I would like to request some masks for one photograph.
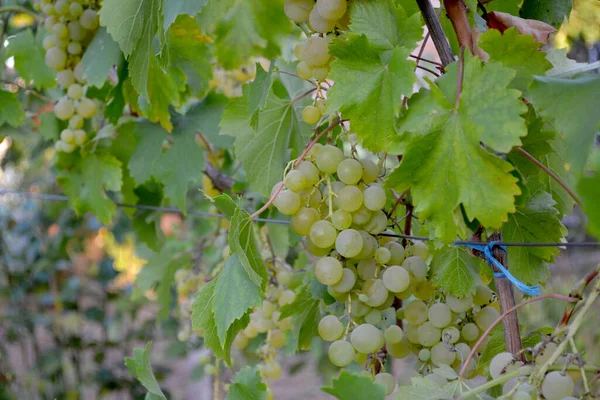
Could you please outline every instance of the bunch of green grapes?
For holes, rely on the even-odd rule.
[[[97,105],[95,101],[86,97],[87,87],[81,60],[86,48],[92,39],[99,25],[99,18],[97,13],[86,0],[39,0],[39,6],[45,16],[44,26],[50,34],[44,38],[43,45],[45,52],[45,61],[47,65],[56,71],[58,85],[67,92],[55,105],[54,111],[57,118],[61,120],[68,120],[68,128],[61,132],[60,139],[55,144],[55,150],[70,153],[87,142],[86,132],[82,129],[84,125],[84,120],[93,117],[97,111]]]
[[[226,97],[238,97],[242,95],[242,84],[243,84],[255,78],[256,74],[256,66],[255,62],[251,62],[246,66],[242,66],[234,70],[226,70],[219,66],[215,66],[213,69],[213,74],[212,78],[209,82],[209,87],[219,93],[223,93]]]
[[[285,14],[293,21],[297,23],[308,22],[308,27],[311,31],[324,34],[333,31],[336,27],[341,30],[347,30],[349,24],[348,5],[346,0],[312,0],[286,0],[284,6]]]

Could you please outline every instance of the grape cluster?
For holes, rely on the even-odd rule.
[[[242,95],[242,84],[243,84],[255,78],[256,74],[256,63],[252,61],[245,65],[233,70],[226,70],[219,66],[214,66],[213,71],[212,78],[209,82],[209,87],[219,93],[223,93],[227,97],[238,97]]]
[[[347,30],[349,23],[348,6],[346,0],[316,0],[316,4],[314,0],[286,0],[284,6],[285,14],[293,21],[297,23],[308,22],[308,26],[312,31],[325,34],[332,31],[336,28],[343,30]]]
[[[54,106],[54,113],[59,120],[68,120],[68,128],[61,132],[60,139],[55,144],[55,150],[70,153],[87,141],[87,133],[83,130],[84,120],[93,117],[98,110],[95,101],[85,96],[87,89],[81,58],[99,25],[99,18],[97,13],[86,0],[40,0],[38,4],[45,16],[44,26],[50,34],[44,38],[43,45],[45,52],[45,61],[47,65],[56,71],[58,85],[67,92]]]

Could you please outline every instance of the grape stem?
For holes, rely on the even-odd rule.
[[[548,294],[536,297],[535,297],[521,303],[507,310],[496,319],[484,332],[475,344],[468,355],[463,364],[459,373],[459,378],[463,378],[462,377],[466,370],[467,366],[476,353],[481,344],[490,333],[496,325],[497,325],[507,316],[518,309],[524,306],[534,302],[550,298],[561,300],[567,302],[575,302],[579,301],[579,299],[561,295],[557,294]]]
[[[504,374],[497,378],[493,380],[489,381],[484,384],[474,388],[463,394],[457,400],[465,400],[476,396],[476,395],[494,387],[502,384],[514,378],[521,376],[528,375],[531,371],[533,367],[529,365],[527,365],[513,371],[509,373]]]
[[[460,52],[458,64],[458,75],[456,95],[455,102],[455,110],[458,110],[460,103],[460,98],[462,90],[464,75],[464,54],[465,48],[463,45],[460,49]]]
[[[590,389],[587,377],[583,368],[584,365],[581,359],[579,351],[578,351],[574,340],[573,337],[569,337],[569,343],[574,354],[577,355],[578,359],[579,366],[581,374],[582,381],[585,391],[586,394],[590,393]]]
[[[578,282],[574,286],[568,296],[582,299],[581,298],[587,286],[600,272],[600,265],[592,270]],[[565,326],[569,321],[572,315],[573,315],[574,307],[568,306],[567,307],[560,322],[557,327],[558,328]]]
[[[454,57],[448,41],[445,35],[438,16],[429,0],[417,0],[417,3],[424,19],[441,61],[444,67],[454,61]]]
[[[286,75],[300,79],[305,80],[301,78],[296,74],[295,74],[288,72],[279,70],[275,70],[273,71],[281,74]],[[317,86],[318,86],[315,82],[308,80],[305,81],[308,82],[316,87]]]
[[[296,102],[309,95],[318,89],[318,87],[313,87],[315,88],[312,88],[299,95],[291,100],[292,105],[293,104]]]
[[[409,57],[416,59],[418,61],[422,61],[435,65],[439,67],[443,67],[443,65],[439,62],[432,60],[424,58],[423,58],[419,55],[412,55],[412,53]],[[426,43],[426,39],[424,39],[424,43]],[[424,49],[424,45],[420,48]]]

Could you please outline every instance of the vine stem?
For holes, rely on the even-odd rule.
[[[573,288],[569,294],[569,296],[581,299],[585,290],[587,286],[600,272],[600,265],[599,265],[589,272],[579,281],[575,284]],[[558,324],[557,328],[560,328],[566,325],[569,321],[572,315],[573,315],[574,307],[567,306],[559,324]]]
[[[416,0],[417,3],[424,19],[441,61],[444,67],[454,61],[454,56],[437,15],[430,1],[431,0]]]
[[[0,13],[11,12],[25,13],[31,16],[36,20],[38,19],[38,14],[33,11],[21,6],[15,5],[13,6],[8,6],[0,7]]]
[[[458,69],[458,73],[457,86],[455,102],[455,110],[458,110],[460,103],[460,98],[462,91],[464,76],[464,55],[465,47],[461,45],[460,51]]]
[[[460,46],[468,48],[471,53],[473,52],[473,43],[471,31],[466,11],[466,7],[462,0],[444,0],[443,2],[447,14],[452,24]]]
[[[481,393],[496,386],[502,384],[512,379],[520,376],[527,375],[534,368],[528,365],[520,368],[509,373],[503,374],[496,379],[489,381],[484,384],[479,386],[460,396],[457,400],[465,400],[475,396],[480,393]]]
[[[532,162],[547,174],[559,184],[569,195],[577,204],[581,206],[581,201],[573,191],[553,172],[524,149],[520,147],[517,147],[516,150]]]
[[[338,120],[331,124],[325,129],[318,134],[306,147],[303,152],[294,163],[294,167],[298,166],[300,162],[304,159],[312,147],[317,143],[320,138],[332,130],[342,122],[339,118]],[[251,220],[257,217],[269,207],[274,201],[277,196],[282,190],[284,185],[282,180],[277,188],[268,201],[258,210],[249,216]]]
[[[298,101],[310,94],[317,90],[317,87],[313,88],[312,88],[299,95],[291,100],[292,105],[293,104]]]
[[[498,317],[484,332],[479,339],[475,344],[471,350],[464,363],[459,373],[459,378],[461,378],[466,370],[467,366],[471,360],[474,356],[481,344],[490,333],[493,329],[496,326],[507,316],[511,313],[522,307],[531,303],[546,299],[551,298],[568,302],[575,302],[579,301],[579,299],[561,295],[557,294],[547,294],[541,296],[535,297],[521,303],[507,310]]]
[[[437,61],[424,58],[421,57],[421,55],[412,55],[412,53],[409,57],[416,59],[418,61],[422,61],[435,65],[439,67],[443,67],[443,65],[439,62]],[[424,41],[426,44],[426,40],[430,37],[429,32],[428,32],[425,37]],[[422,51],[420,51],[419,54],[422,54]],[[422,48],[423,50],[425,46],[422,46]]]

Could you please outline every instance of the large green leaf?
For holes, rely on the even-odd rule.
[[[573,4],[573,0],[524,0],[520,11],[520,15],[522,18],[538,20],[545,22],[558,28],[569,15]]]
[[[447,249],[440,254],[435,256],[430,266],[433,276],[433,281],[445,292],[457,297],[462,297],[475,292],[475,287],[479,274],[481,260],[468,254],[464,248],[455,247]]]
[[[358,399],[381,400],[385,400],[385,390],[384,386],[376,383],[370,378],[362,375],[352,374],[347,371],[342,370],[338,378],[332,381],[332,387],[322,387],[323,391],[334,396],[340,400],[353,400]]]
[[[163,2],[163,7],[162,11],[164,15],[164,29],[167,30],[173,22],[175,22],[178,16],[182,14],[186,14],[192,17],[199,13],[206,4],[208,0],[169,0]]]
[[[146,396],[146,400],[154,400],[159,399],[166,400],[166,397],[162,391],[153,373],[150,361],[150,354],[152,346],[152,342],[148,342],[145,348],[143,349],[138,348],[134,349],[134,358],[126,357],[124,360],[130,374],[139,380],[146,390],[148,390],[148,395]]]
[[[262,381],[258,370],[254,367],[246,366],[235,374],[232,384],[230,385],[226,400],[267,400],[267,386]]]
[[[92,41],[88,47],[82,59],[84,71],[89,85],[102,87],[107,77],[110,70],[114,65],[119,65],[121,58],[121,51],[118,44],[114,41],[105,28],[101,27],[97,31]]]
[[[288,317],[292,317],[293,325],[291,340],[292,351],[307,350],[310,346],[312,339],[316,335],[318,322],[320,317],[320,313],[319,309],[320,299],[314,298],[308,286],[307,286],[297,293],[293,302],[281,308],[281,314],[280,319],[284,319]]]
[[[490,151],[508,152],[512,147],[520,144],[520,138],[527,132],[524,120],[519,116],[527,110],[520,100],[520,91],[506,88],[515,76],[514,71],[492,62],[484,65],[476,58],[465,55],[464,80],[458,109],[455,109],[457,81],[457,62],[448,66],[447,73],[432,85],[431,90],[423,91],[411,99],[406,115],[401,121],[401,130],[410,133],[410,141],[400,165],[388,178],[385,186],[402,191],[411,187],[416,211],[422,219],[430,219],[435,236],[447,242],[452,242],[461,230],[462,218],[457,218],[458,206],[462,204],[469,220],[477,219],[487,228],[499,228],[515,210],[514,197],[520,193],[516,178],[509,173],[514,167]]]
[[[565,140],[566,147],[565,156],[566,160],[565,168],[579,174],[583,171],[590,153],[600,122],[600,113],[589,111],[600,109],[600,75],[588,75],[573,79],[566,79],[542,77],[536,77],[529,90],[528,98],[540,115],[553,123],[557,131]]]
[[[48,88],[55,86],[54,75],[49,67],[46,65],[44,57],[44,50],[34,37],[31,30],[27,29],[9,38],[5,53],[7,57],[14,57],[15,68],[27,83],[32,82],[33,86],[39,89],[43,87]]]
[[[21,125],[25,119],[25,115],[22,109],[18,99],[17,94],[2,90],[0,90],[0,126],[2,126],[5,122],[14,127]]]
[[[600,237],[600,207],[599,203],[600,195],[600,173],[595,173],[594,175],[581,178],[577,186],[578,191],[581,196],[584,210],[588,218],[588,228],[596,237]]]

